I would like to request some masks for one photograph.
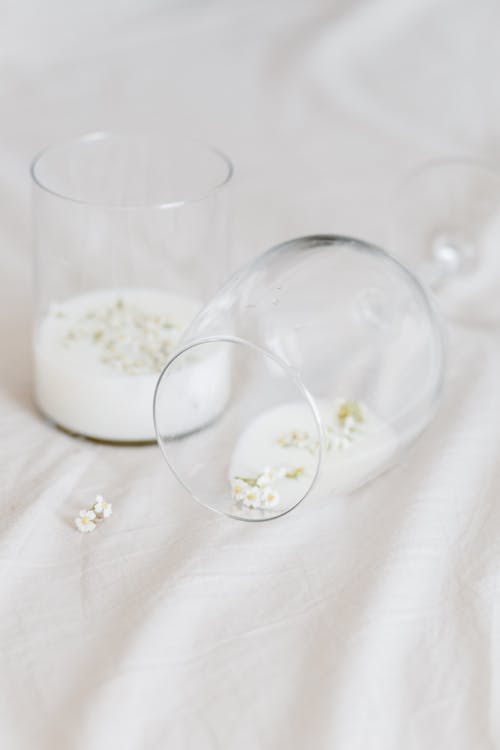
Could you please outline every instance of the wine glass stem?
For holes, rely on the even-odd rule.
[[[426,285],[434,291],[437,291],[464,270],[467,265],[474,257],[475,253],[471,247],[455,240],[451,240],[443,235],[436,237],[432,244],[432,259],[420,267],[420,275]]]

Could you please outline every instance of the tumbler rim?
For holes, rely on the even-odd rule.
[[[174,200],[130,203],[122,204],[96,200],[89,200],[69,195],[50,187],[46,182],[39,177],[37,171],[42,159],[61,148],[68,146],[107,140],[114,138],[145,138],[172,137],[172,134],[162,134],[156,131],[133,132],[104,130],[100,131],[90,132],[51,144],[39,151],[32,160],[30,166],[30,175],[35,185],[48,194],[72,204],[120,211],[152,209],[164,209],[177,208],[201,202],[220,190],[230,181],[234,173],[233,163],[228,155],[224,151],[201,139],[175,134],[176,141],[199,146],[218,157],[225,166],[225,173],[223,179],[219,180],[209,189],[196,196]]]

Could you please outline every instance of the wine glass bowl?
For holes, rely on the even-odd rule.
[[[278,517],[295,507],[314,490],[336,495],[350,492],[390,467],[430,421],[439,400],[443,373],[443,346],[440,323],[426,291],[407,269],[382,250],[364,241],[332,235],[302,237],[276,246],[237,272],[195,318],[183,338],[181,349],[166,366],[156,387],[154,410],[157,439],[168,464],[192,497],[211,509],[242,520],[260,521]]]

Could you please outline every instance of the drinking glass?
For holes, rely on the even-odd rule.
[[[154,441],[152,399],[158,375],[191,319],[220,285],[227,272],[227,225],[226,188],[233,172],[229,158],[216,148],[175,135],[92,133],[49,148],[36,157],[32,165],[35,255],[35,305],[34,338],[35,400],[41,412],[54,423],[69,432],[100,440],[124,443]]]
[[[389,468],[428,423],[435,411],[442,386],[444,361],[442,330],[430,297],[412,273],[381,249],[363,241],[331,234],[298,238],[278,245],[236,273],[192,321],[178,349],[161,373],[155,393],[154,414],[158,443],[172,472],[197,502],[236,519],[260,521],[276,518],[291,510],[314,490],[346,494]]]

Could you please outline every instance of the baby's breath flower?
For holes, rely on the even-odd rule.
[[[262,473],[258,477],[256,481],[258,487],[263,487],[270,484],[276,478],[276,473],[270,467],[266,467]]]
[[[245,495],[243,499],[243,504],[247,507],[252,508],[256,508],[260,507],[261,503],[261,490],[255,487],[249,487],[246,491]]]
[[[109,518],[112,514],[112,504],[105,501],[102,495],[96,495],[95,502],[93,508],[98,518]]]
[[[363,431],[363,423],[365,419],[360,402],[343,400],[334,415],[333,423],[325,425],[326,438],[324,446],[327,451],[341,451],[351,447],[356,439]],[[319,441],[315,439],[306,431],[292,430],[291,432],[278,438],[277,443],[282,448],[295,448],[307,450],[311,455],[315,455],[319,448]]]
[[[351,446],[352,444],[352,437],[349,435],[336,434],[332,432],[330,435],[329,441],[327,445],[328,449],[342,450]]]
[[[233,499],[238,501],[248,508],[257,509],[264,509],[274,507],[279,504],[280,498],[279,494],[273,486],[274,482],[284,479],[297,479],[304,475],[304,469],[300,467],[294,468],[281,467],[275,468],[269,467],[265,467],[261,473],[255,477],[246,477],[236,476],[232,482],[232,493]]]
[[[66,333],[63,340],[64,347],[70,347],[77,342],[89,343],[96,351],[102,364],[129,375],[151,374],[160,372],[182,334],[183,326],[170,320],[166,315],[147,312],[131,302],[120,298],[114,302],[88,311],[80,316]],[[51,313],[57,317],[65,316],[64,308],[52,306]]]
[[[303,467],[298,467],[294,469],[285,469],[285,474],[283,475],[287,478],[292,479],[297,479],[304,475],[305,471]]]
[[[105,501],[102,495],[96,495],[93,506],[89,509],[83,509],[79,511],[79,516],[75,518],[75,524],[78,530],[83,533],[87,533],[93,531],[98,523],[112,515],[112,504]]]
[[[261,493],[261,503],[263,507],[272,507],[276,506],[279,502],[279,495],[271,486],[266,486]]]
[[[289,434],[279,437],[276,443],[281,447],[286,448],[290,448],[292,447],[306,450],[313,455],[316,453],[319,447],[319,442],[311,436],[308,432],[298,431],[293,430]]]
[[[364,419],[363,413],[359,402],[355,401],[344,401],[340,406],[337,412],[337,419],[345,428],[347,420],[349,420],[350,424],[357,423],[362,423]]]
[[[238,500],[242,500],[245,498],[248,487],[248,484],[243,480],[239,478],[236,478],[233,483],[232,491],[233,499]]]
[[[87,510],[83,509],[79,511],[79,516],[75,518],[75,524],[79,531],[83,533],[87,533],[93,531],[96,527],[95,518],[96,520],[96,513],[92,510]]]

